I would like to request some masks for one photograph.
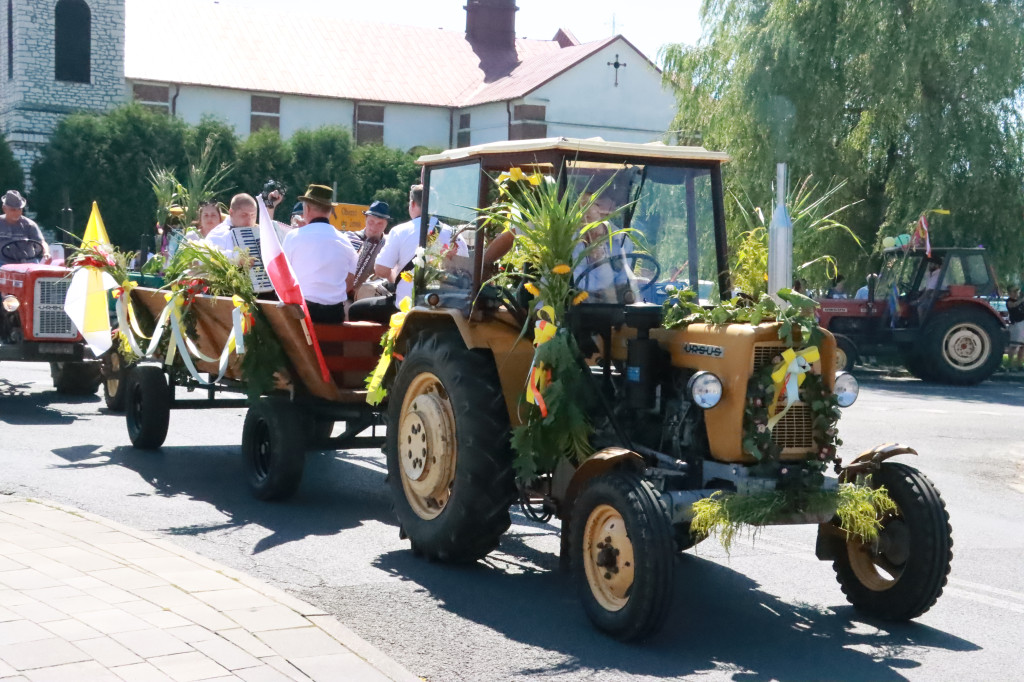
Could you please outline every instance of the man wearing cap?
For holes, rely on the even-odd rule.
[[[413,270],[413,259],[419,246],[423,193],[423,185],[415,184],[410,187],[409,204],[409,213],[411,220],[393,228],[378,256],[374,267],[375,275],[395,284],[395,294],[367,299],[358,302],[350,308],[350,320],[371,320],[387,324],[392,314],[398,311],[398,305],[404,298],[412,296],[412,283],[402,278],[401,273]],[[428,223],[428,239],[437,239],[444,244],[451,244],[454,238],[457,246],[457,256],[468,256],[468,247],[461,238],[455,238],[451,227],[438,221],[437,216],[430,216]]]
[[[333,207],[333,189],[322,185],[310,185],[304,195],[298,198],[303,204],[304,225],[290,231],[283,241],[282,248],[295,274],[314,322],[331,323],[345,322],[345,304],[348,292],[353,282],[357,263],[357,254],[350,241],[331,225],[328,219]]]
[[[17,190],[9,190],[2,197],[3,218],[0,222],[0,248],[9,242],[24,239],[36,240],[43,246],[43,261],[49,261],[50,257],[49,247],[36,223],[22,214],[27,202]],[[0,253],[0,264],[6,262]]]
[[[364,213],[366,217],[363,231],[347,234],[358,254],[358,259],[354,283],[350,293],[355,293],[358,289],[374,272],[374,267],[378,254],[386,241],[385,230],[391,218],[389,214],[389,205],[383,201],[374,201]]]

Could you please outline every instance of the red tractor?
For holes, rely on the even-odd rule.
[[[905,250],[897,247],[883,251],[883,266],[879,275],[869,277],[867,298],[861,299],[828,299],[820,301],[820,323],[835,335],[838,349],[837,367],[848,370],[864,355],[898,353],[911,373],[924,380],[959,385],[976,384],[988,378],[1000,367],[1008,338],[1007,325],[991,303],[999,298],[997,281],[983,248],[933,248],[930,255],[920,250]]]
[[[58,393],[87,394],[96,392],[101,382],[100,365],[65,312],[63,305],[70,282],[70,270],[64,267],[40,264],[43,248],[41,242],[23,239],[10,241],[0,246],[0,274],[0,361],[28,361],[49,362],[54,385]]]

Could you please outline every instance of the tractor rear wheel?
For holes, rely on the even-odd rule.
[[[993,316],[981,310],[964,307],[958,307],[939,313],[926,323],[920,338],[923,361],[929,365],[929,371],[937,381],[958,385],[976,384],[990,377],[1001,365],[1004,348],[1000,324]]]
[[[87,363],[83,362],[50,362],[52,380],[56,391],[61,394],[88,395],[96,393],[101,383],[100,368],[99,364],[94,362]]]
[[[290,402],[272,398],[261,398],[247,410],[243,428],[242,449],[250,490],[257,499],[266,501],[287,499],[295,493],[301,481],[305,462],[306,445],[311,437],[310,430],[312,423],[300,409]]]
[[[141,449],[158,449],[163,443],[167,434],[173,394],[162,367],[155,365],[141,365],[133,368],[129,374],[125,390],[126,420],[129,436],[134,447]]]
[[[516,496],[508,414],[496,369],[490,354],[466,349],[460,337],[448,334],[426,334],[416,341],[401,363],[389,400],[386,449],[389,485],[402,534],[410,539],[413,551],[432,559],[450,562],[473,562],[493,551],[511,522],[509,508]]]
[[[928,478],[914,468],[899,463],[884,463],[871,479],[871,485],[886,488],[897,509],[882,516],[879,520],[882,526],[877,539],[869,544],[851,535],[839,550],[833,562],[838,581],[849,602],[860,611],[870,616],[886,620],[901,621],[913,619],[926,612],[938,599],[946,583],[952,557],[952,541],[948,515],[940,494]]]
[[[571,530],[571,541],[574,575],[585,611],[596,627],[609,635],[624,641],[641,639],[656,632],[663,624],[671,607],[673,588],[673,574],[676,545],[665,504],[653,487],[634,473],[620,471],[602,475],[590,481],[573,506]]]

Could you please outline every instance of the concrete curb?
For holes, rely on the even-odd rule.
[[[329,614],[318,608],[247,574],[223,565],[174,544],[152,533],[135,529],[86,511],[52,501],[14,495],[7,498],[38,504],[88,520],[152,545],[214,571],[255,591],[304,617],[357,656],[361,658],[396,682],[423,682],[421,678],[408,671],[382,651],[360,637]]]

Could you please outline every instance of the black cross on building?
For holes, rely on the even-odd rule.
[[[618,53],[617,55],[616,53],[614,62],[608,62],[607,65],[614,67],[615,71],[615,79],[614,86],[617,87],[618,85],[618,71],[620,67],[624,68],[628,65],[624,62],[620,62]]]

